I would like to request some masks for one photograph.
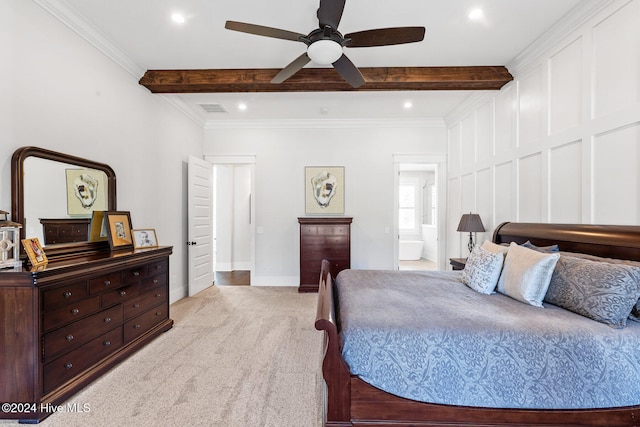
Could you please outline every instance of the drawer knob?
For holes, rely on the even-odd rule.
[[[126,295],[126,291],[123,290],[119,292],[120,296],[124,297]]]
[[[157,265],[156,264],[155,269],[158,269],[156,270],[163,268],[159,265]]]
[[[159,282],[158,279],[154,279],[153,282],[155,284],[157,284]]]
[[[141,306],[137,303],[133,305],[133,308],[138,308]]]
[[[139,277],[140,273],[139,271],[135,271],[134,270],[133,275],[137,277],[138,275]]]
[[[105,323],[109,323],[113,320],[109,317],[106,317],[104,320]]]
[[[135,329],[139,329],[141,326],[140,324],[136,324],[132,327]]]
[[[70,362],[69,362],[65,364],[65,368],[68,370],[72,368],[73,366],[74,365]]]
[[[71,310],[71,312],[73,315],[77,315],[79,313],[79,309],[75,308]]]
[[[155,296],[158,298],[160,298],[162,295],[163,294],[157,293]]]
[[[72,296],[72,292],[68,291],[63,294],[66,299],[67,297],[67,299],[71,297]]]
[[[107,340],[108,341],[104,341],[104,346],[110,346],[111,344],[111,342]]]
[[[162,314],[162,312],[156,312],[156,314],[155,312],[156,316],[161,316]]]
[[[104,286],[109,286],[111,285],[111,281],[109,280],[105,280],[104,282]]]
[[[71,341],[74,339],[74,336],[70,334],[66,336],[66,340],[70,342]]]

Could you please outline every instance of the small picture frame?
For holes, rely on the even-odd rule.
[[[90,225],[90,230],[89,241],[92,242],[105,241],[108,239],[108,235],[106,226],[106,222],[104,216],[104,211],[93,211],[91,220]]]
[[[130,215],[129,211],[105,211],[104,216],[106,224],[108,240],[111,250],[129,249],[133,249],[133,240],[131,232],[132,227]]]
[[[132,229],[131,231],[133,236],[134,248],[143,248],[158,247],[158,242],[157,237],[155,229]]]
[[[44,251],[40,243],[38,238],[28,238],[21,241],[27,255],[32,266],[36,267],[41,266],[46,266],[48,260]]]

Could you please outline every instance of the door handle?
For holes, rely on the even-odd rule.
[[[196,242],[194,241],[190,241],[192,242],[187,242],[187,245],[190,246],[195,246],[196,244]]]

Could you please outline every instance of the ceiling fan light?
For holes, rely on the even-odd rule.
[[[342,56],[343,50],[342,46],[338,42],[331,40],[319,40],[308,46],[307,53],[310,59],[315,63],[321,65],[327,65],[332,64],[338,60]]]

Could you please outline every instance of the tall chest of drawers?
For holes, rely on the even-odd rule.
[[[0,378],[0,402],[29,404],[16,407],[19,411],[1,413],[0,417],[28,421],[40,420],[49,415],[45,408],[61,404],[79,390],[160,334],[172,327],[173,322],[169,317],[169,256],[172,251],[171,246],[90,256],[82,260],[54,262],[41,271],[5,270],[0,272],[0,323],[4,327],[0,337]]]
[[[321,263],[323,259],[327,259],[331,265],[331,274],[334,278],[341,270],[350,268],[350,226],[352,222],[352,217],[327,217],[323,218],[305,217],[299,217],[298,221],[300,225],[300,279],[299,292],[318,292]]]

